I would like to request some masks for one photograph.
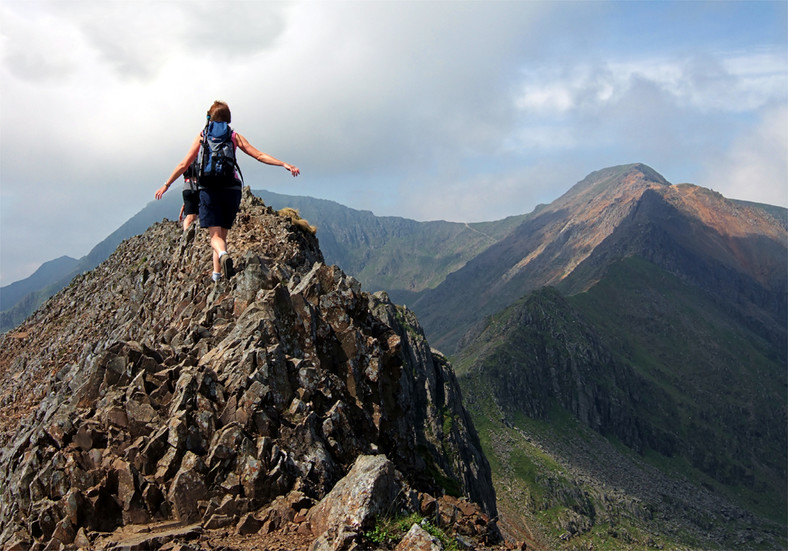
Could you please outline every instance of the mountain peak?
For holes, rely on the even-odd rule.
[[[638,194],[647,189],[672,185],[666,179],[653,169],[642,163],[614,166],[592,172],[555,202],[563,204],[580,200],[586,200],[590,198],[605,199],[618,196]]]

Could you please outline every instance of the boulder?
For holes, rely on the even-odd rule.
[[[253,513],[247,513],[240,520],[236,527],[236,533],[240,535],[246,535],[256,533],[259,531],[263,524],[263,522],[255,517]]]
[[[395,549],[395,551],[443,551],[444,547],[440,540],[430,534],[421,526],[417,523],[414,523]]]
[[[309,512],[307,519],[314,535],[320,536],[328,532],[338,533],[346,527],[355,532],[371,527],[377,516],[391,512],[395,500],[401,488],[396,476],[394,465],[383,455],[359,457],[348,474],[336,484],[326,497]]]
[[[183,523],[192,523],[200,520],[201,516],[198,506],[198,501],[204,500],[207,494],[207,488],[204,477],[200,473],[193,469],[181,469],[174,477],[168,493],[168,500],[172,505],[175,518]]]

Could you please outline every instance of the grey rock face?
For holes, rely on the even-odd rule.
[[[310,503],[321,500],[353,466],[384,461],[385,477],[401,476],[401,485],[437,496],[447,492],[470,497],[490,516],[495,516],[495,498],[489,471],[450,366],[440,354],[430,350],[413,315],[391,303],[383,292],[371,297],[337,267],[324,265],[316,239],[245,192],[240,214],[229,240],[237,275],[216,285],[210,281],[210,250],[204,235],[183,233],[173,221],[153,225],[144,235],[125,241],[106,262],[51,299],[26,324],[37,329],[26,342],[4,340],[3,378],[17,398],[0,403],[21,412],[19,424],[4,426],[0,460],[0,544],[58,541],[68,544],[95,531],[111,531],[118,526],[175,519],[185,524],[254,527],[250,514],[295,491]]]

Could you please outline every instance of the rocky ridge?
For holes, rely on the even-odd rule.
[[[240,549],[211,539],[211,529],[238,536],[290,533],[295,537],[280,548],[343,549],[376,548],[362,536],[381,515],[420,511],[450,531],[458,530],[470,547],[484,548],[499,540],[490,471],[448,361],[429,346],[412,312],[391,303],[385,293],[368,294],[337,266],[326,266],[314,235],[264,205],[247,190],[230,241],[237,274],[227,282],[210,282],[210,248],[203,236],[166,221],[123,243],[104,264],[75,280],[2,341],[0,356],[0,544],[6,549],[121,548],[173,548],[173,541],[199,540],[196,548]],[[362,478],[344,486],[371,488],[356,499],[331,495],[351,473]],[[344,505],[330,515],[332,499]],[[129,535],[133,526],[149,527]]]
[[[634,254],[643,257],[666,271],[718,297],[721,302],[757,328],[784,351],[788,275],[784,260],[786,252],[786,220],[759,206],[729,200],[712,191],[687,184],[672,185],[647,165],[634,164],[607,168],[592,173],[551,204],[538,206],[517,228],[451,274],[439,286],[426,291],[408,303],[417,313],[432,343],[451,356],[461,350],[464,334],[486,316],[496,314],[528,293],[544,286],[555,286],[568,296],[585,292],[603,277],[608,263]],[[740,297],[736,302],[727,300],[732,295]]]

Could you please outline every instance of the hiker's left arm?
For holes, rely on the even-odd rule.
[[[275,166],[281,166],[290,171],[293,176],[296,176],[300,174],[300,170],[296,167],[288,164],[254,148],[243,136],[236,132],[235,134],[238,147],[245,153],[250,156],[263,163]]]

